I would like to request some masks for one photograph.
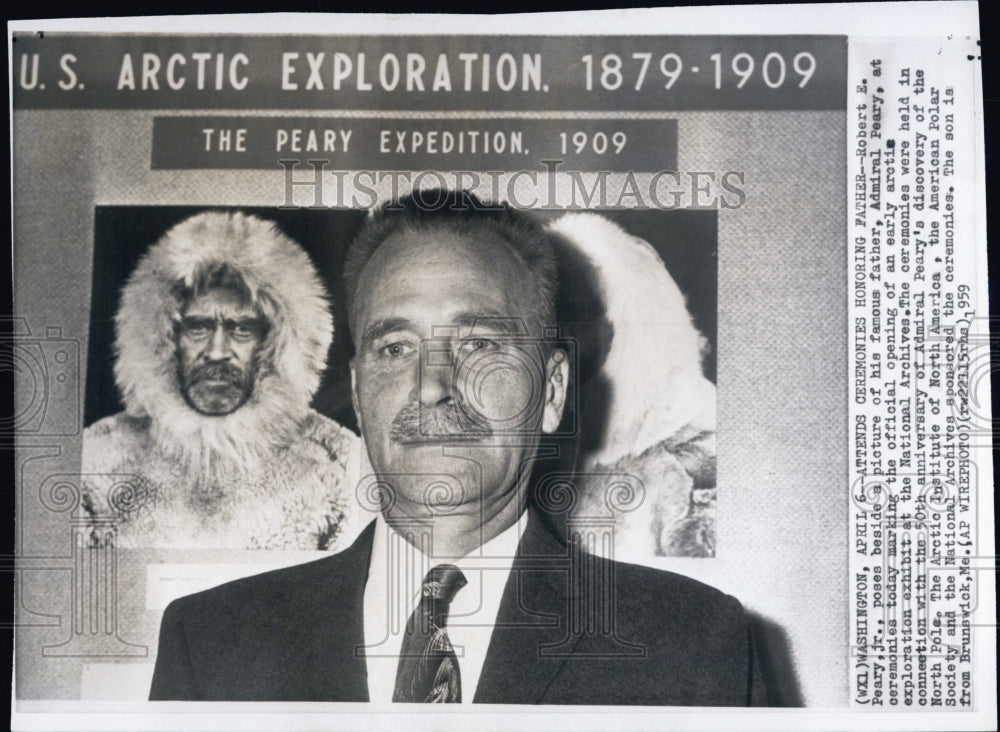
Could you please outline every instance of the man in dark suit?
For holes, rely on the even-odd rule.
[[[248,578],[175,601],[165,611],[150,699],[453,702],[548,704],[745,705],[763,702],[764,691],[741,605],[734,599],[686,577],[591,556],[576,537],[564,544],[528,503],[533,465],[541,435],[558,431],[570,374],[566,353],[551,344],[556,264],[545,234],[534,221],[504,206],[487,206],[469,194],[438,191],[416,194],[375,213],[353,242],[345,266],[349,318],[357,352],[352,363],[352,395],[375,475],[371,484],[380,514],[348,550],[316,562]]]

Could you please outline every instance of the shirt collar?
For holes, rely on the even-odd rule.
[[[453,564],[463,571],[472,587],[470,592],[460,592],[455,602],[479,594],[476,586],[485,570],[490,570],[493,577],[498,570],[508,572],[513,564],[519,543],[529,515],[525,510],[511,526],[459,559],[433,559],[428,556],[430,549],[430,536],[425,526],[415,521],[412,526],[402,525],[399,530],[388,524],[380,512],[376,518],[368,580],[384,584],[389,580],[388,573],[395,570],[397,582],[392,582],[403,601],[404,619],[411,612],[426,572],[438,564]],[[404,537],[404,533],[410,535],[415,541],[416,546]]]

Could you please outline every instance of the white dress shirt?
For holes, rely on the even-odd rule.
[[[458,591],[450,606],[446,629],[458,659],[463,703],[471,703],[481,674],[504,588],[507,582],[520,537],[519,525],[527,516],[522,514],[521,520],[461,559],[432,559],[408,541],[379,515],[376,522],[369,573],[364,593],[364,635],[369,697],[372,702],[392,702],[399,655],[407,622],[419,600],[422,582],[427,571],[439,564],[453,564],[462,570],[468,583]],[[424,551],[429,551],[429,536],[425,527],[414,525],[414,534]]]

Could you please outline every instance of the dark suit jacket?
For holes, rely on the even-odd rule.
[[[709,705],[740,706],[763,703],[766,697],[742,608],[737,600],[698,582],[672,573],[591,557],[563,543],[532,512],[506,586],[474,701],[485,703],[554,704]],[[368,701],[363,625],[363,598],[374,532],[374,523],[345,551],[310,563],[242,579],[171,602],[163,615],[151,700],[302,701]]]

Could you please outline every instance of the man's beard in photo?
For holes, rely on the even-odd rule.
[[[182,375],[182,389],[188,403],[199,412],[209,415],[222,415],[230,413],[241,406],[249,397],[253,384],[253,370],[241,368],[228,362],[212,362],[193,366]],[[206,382],[223,382],[210,385]]]
[[[471,410],[467,410],[455,403],[444,406],[434,407],[425,407],[418,404],[409,404],[400,411],[391,424],[390,437],[395,443],[406,444],[454,442],[458,443],[483,441],[491,438],[492,432],[488,420]]]

